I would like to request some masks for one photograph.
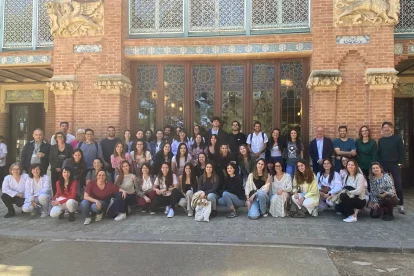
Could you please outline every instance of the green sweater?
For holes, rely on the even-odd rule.
[[[364,143],[362,139],[358,139],[356,142],[356,146],[357,154],[356,158],[360,168],[362,169],[369,170],[372,162],[377,161],[377,144],[374,140],[370,139],[367,143]]]
[[[394,134],[389,137],[383,137],[379,139],[378,144],[378,161],[399,164],[403,164],[405,159],[405,149],[403,143],[403,142],[400,136]]]

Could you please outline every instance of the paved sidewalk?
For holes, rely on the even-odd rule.
[[[308,217],[304,219],[282,218],[263,218],[254,221],[247,218],[245,213],[240,213],[238,218],[227,219],[224,212],[219,212],[219,216],[208,223],[197,222],[187,216],[179,206],[176,216],[168,220],[161,211],[154,216],[138,211],[120,223],[109,219],[83,226],[83,218],[81,214],[77,214],[75,223],[68,223],[67,219],[61,220],[50,218],[42,219],[28,215],[21,215],[19,210],[16,217],[4,220],[3,216],[6,212],[4,204],[0,203],[0,236],[36,239],[116,240],[187,242],[225,243],[270,244],[326,247],[330,249],[395,252],[414,252],[414,190],[405,191],[407,215],[400,215],[395,212],[395,221],[389,222],[370,218],[366,212],[356,223],[344,223],[341,216],[332,211],[325,211],[318,217]]]

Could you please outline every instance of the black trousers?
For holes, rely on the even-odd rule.
[[[170,196],[157,195],[152,202],[150,208],[151,211],[154,211],[157,207],[168,206],[170,205],[173,210],[175,210],[175,205],[179,202],[181,198],[184,198],[184,196],[179,190],[174,188]]]
[[[386,197],[382,200],[378,200],[379,208],[376,209],[372,208],[370,212],[371,217],[374,218],[378,218],[383,214],[388,216],[392,216],[393,214],[393,209],[395,206],[395,204],[390,197]]]
[[[57,190],[56,189],[56,183],[59,179],[59,177],[61,173],[62,172],[56,172],[56,170],[55,169],[51,169],[51,185],[53,193],[53,195],[55,195]]]
[[[398,167],[398,164],[389,163],[385,162],[381,162],[381,164],[383,167],[384,171],[390,173],[392,176],[394,181],[394,185],[396,190],[397,196],[398,197],[400,201],[398,205],[403,205],[403,191],[402,186],[401,169],[399,165]]]
[[[130,206],[136,205],[137,201],[136,196],[136,194],[127,194],[126,198],[124,200],[122,197],[122,193],[120,192],[118,192],[116,196],[115,202],[113,204],[115,205],[114,209],[116,214],[123,213],[127,213],[127,209],[129,205]]]
[[[3,193],[1,196],[1,198],[7,208],[9,213],[15,213],[15,211],[13,205],[14,204],[19,207],[22,207],[24,203],[25,200],[26,199],[15,196],[16,197],[12,197],[7,194]]]
[[[2,186],[5,176],[7,176],[8,172],[8,168],[6,166],[2,166],[1,168],[0,166],[0,188],[2,188]]]
[[[365,199],[363,200],[358,197],[351,198],[346,194],[342,194],[340,198],[341,199],[341,203],[335,206],[335,210],[338,212],[342,213],[343,215],[347,217],[353,214],[354,214],[354,209],[362,209],[364,208],[366,204],[366,200]]]

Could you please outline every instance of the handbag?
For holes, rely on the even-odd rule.
[[[195,211],[195,220],[201,222],[209,222],[209,220],[211,212],[211,201],[207,201],[206,203],[200,202],[199,205],[196,206]]]

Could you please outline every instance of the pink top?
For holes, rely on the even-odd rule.
[[[79,144],[79,141],[75,139],[76,140],[71,141],[70,144],[71,144],[73,149],[76,149],[78,144]]]
[[[114,157],[114,155],[111,155],[111,160],[112,168],[120,170],[120,165],[123,160],[127,160],[131,165],[131,158],[129,153],[125,153],[124,158],[119,157],[121,156]]]

